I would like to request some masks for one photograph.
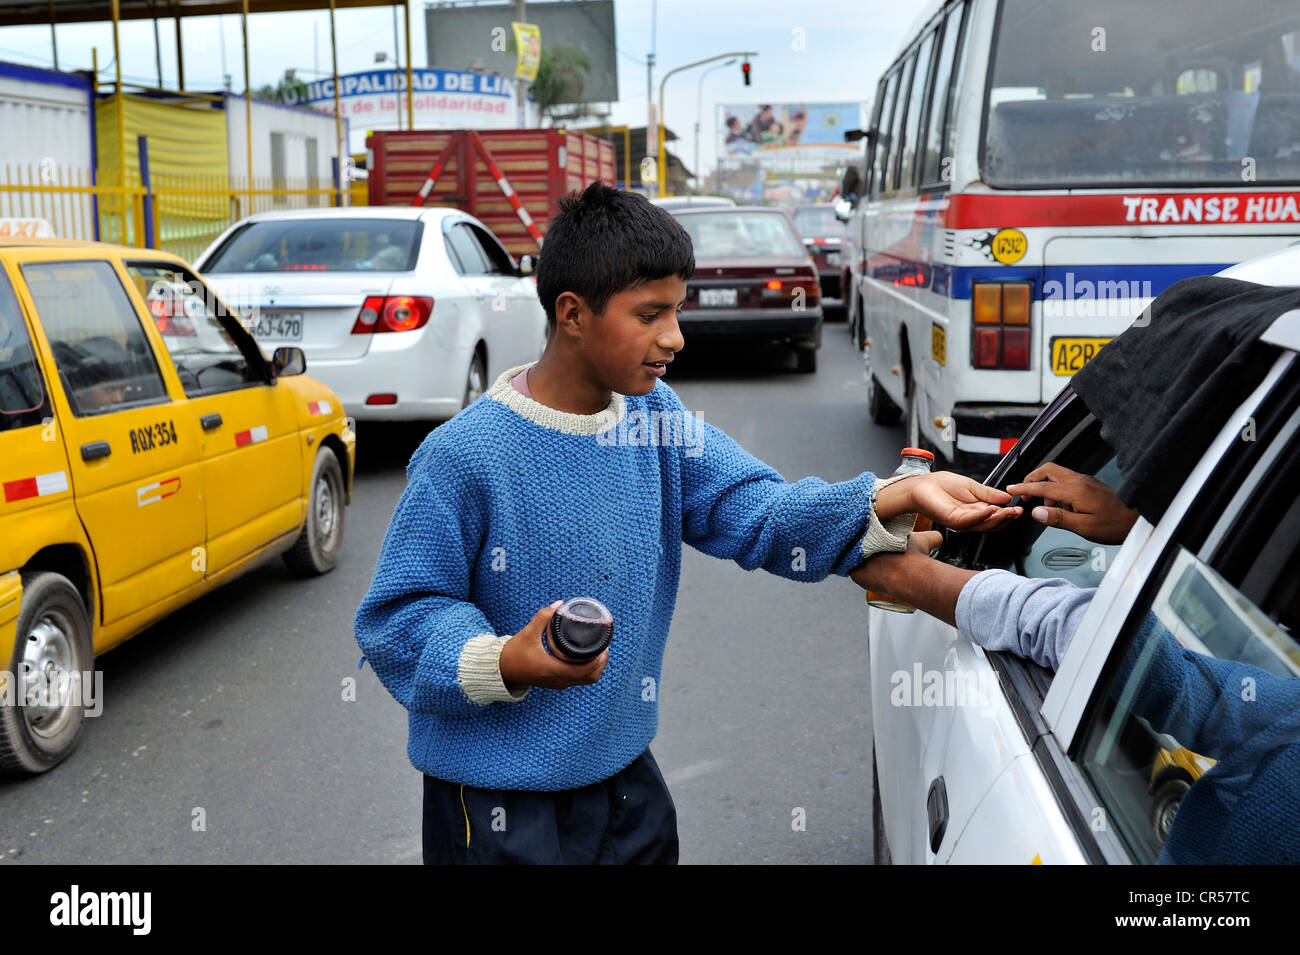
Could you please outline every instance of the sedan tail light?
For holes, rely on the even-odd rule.
[[[1026,370],[1030,368],[1030,316],[1031,296],[1029,283],[1013,282],[1000,283],[979,282],[972,284],[972,308],[973,330],[971,358],[973,367],[983,369]]]
[[[762,287],[761,296],[764,304],[775,304],[793,301],[801,294],[804,305],[817,305],[820,297],[820,288],[818,280],[814,274],[801,276],[767,280]]]
[[[411,296],[372,296],[365,299],[351,331],[352,334],[411,331],[422,327],[429,321],[435,302],[431,297]]]

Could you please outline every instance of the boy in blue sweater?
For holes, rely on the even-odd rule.
[[[648,748],[657,728],[657,688],[677,591],[682,542],[742,566],[809,583],[847,574],[877,551],[903,551],[917,512],[953,528],[992,529],[1019,515],[1006,493],[948,472],[878,481],[870,472],[837,484],[810,477],[790,484],[719,430],[698,420],[660,378],[684,343],[677,319],[695,263],[690,238],[671,215],[635,194],[596,184],[566,200],[551,224],[539,262],[538,289],[551,329],[541,360],[504,371],[482,397],[426,438],[407,465],[408,484],[390,523],[370,590],[356,611],[355,635],[376,675],[409,713],[408,757],[424,775],[424,862],[676,862],[676,818],[671,798]],[[571,663],[553,654],[542,633],[563,598],[593,596],[613,611],[615,633],[609,648],[591,663]]]

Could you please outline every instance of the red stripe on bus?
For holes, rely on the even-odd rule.
[[[960,194],[951,196],[944,217],[944,227],[952,229],[1110,225],[1148,225],[1259,224],[1278,222],[1300,222],[1300,192],[1253,193],[1231,192],[1193,193],[1059,195],[1047,196],[997,196]]]

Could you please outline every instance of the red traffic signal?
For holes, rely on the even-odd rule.
[[[751,65],[748,61],[742,62],[742,74],[745,87],[751,85]]]

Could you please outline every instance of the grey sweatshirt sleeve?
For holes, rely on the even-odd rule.
[[[982,571],[968,581],[959,594],[955,614],[956,625],[961,633],[986,649],[1010,651],[1056,671],[1097,589],[1083,589],[1061,578],[1031,579],[1003,570]]]

